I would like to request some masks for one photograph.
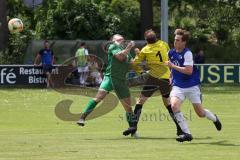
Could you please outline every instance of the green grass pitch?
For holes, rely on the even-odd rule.
[[[88,121],[85,127],[78,127],[75,122],[63,121],[57,118],[54,111],[56,104],[63,99],[72,99],[74,102],[70,108],[72,113],[79,113],[90,98],[81,96],[61,94],[53,90],[39,89],[0,89],[0,160],[80,160],[93,159],[110,160],[114,159],[123,160],[147,159],[156,160],[210,160],[221,160],[225,159],[234,160],[239,160],[240,154],[240,86],[226,87],[213,87],[205,86],[203,89],[204,106],[218,115],[223,125],[223,130],[219,133],[208,119],[199,119],[188,101],[185,102],[182,109],[188,119],[188,123],[194,138],[193,142],[179,143],[175,141],[176,133],[177,132],[173,123],[160,115],[167,114],[160,97],[154,97],[148,100],[144,107],[140,121],[139,128],[139,132],[140,138],[136,139],[129,137],[124,137],[121,132],[127,128],[127,124],[123,117],[124,111],[120,104],[111,112],[99,118]]]

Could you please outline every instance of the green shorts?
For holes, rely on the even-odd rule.
[[[127,81],[120,80],[114,79],[113,79],[109,76],[104,76],[104,78],[101,84],[99,89],[102,89],[108,92],[112,91],[113,90],[115,91],[119,99],[122,99],[130,97],[130,93],[127,83]]]

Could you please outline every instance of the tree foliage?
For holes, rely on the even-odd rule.
[[[42,6],[35,10],[35,15],[34,19],[37,21],[36,28],[37,38],[42,39],[42,38],[55,39],[105,39],[111,35],[115,33],[127,33],[128,38],[133,38],[136,36],[139,23],[138,16],[139,18],[139,6],[136,0],[110,1],[76,0],[53,0],[46,0]],[[133,21],[129,21],[129,19],[133,19]]]
[[[141,35],[141,27],[140,6],[141,0],[44,0],[43,4],[33,9],[26,8],[23,4],[21,0],[7,0],[7,14],[9,18],[17,17],[23,20],[24,24],[24,32],[20,34],[9,34],[9,43],[6,51],[0,55],[0,63],[21,63],[29,40],[34,39],[65,39],[70,40],[81,39],[92,40],[107,39],[112,35],[116,33],[122,34],[128,39],[140,39]],[[239,59],[235,50],[226,49],[240,46],[240,0],[177,0],[169,1],[169,39],[173,40],[172,32],[179,27],[189,30],[192,34],[192,39],[191,44],[205,47],[214,58],[218,52],[222,52],[221,56],[226,52],[230,53],[232,57],[236,57],[231,61],[235,62]],[[160,30],[160,0],[153,0],[153,27],[159,34]],[[221,59],[227,59],[223,55]]]
[[[170,1],[170,12],[169,10],[170,16],[170,27],[172,30],[176,27],[180,27],[188,29],[192,32],[193,38],[197,38],[207,40],[207,41],[221,45],[233,43],[237,46],[239,45],[239,41],[235,41],[240,38],[236,32],[240,33],[239,32],[240,25],[239,21],[240,17],[240,0],[210,0],[212,1],[204,0],[197,0],[199,1],[191,0],[186,0],[182,1],[178,0],[176,1]]]
[[[31,14],[32,16],[32,11],[24,6],[21,0],[8,0],[7,3],[7,17],[6,17],[8,20],[15,17],[19,18],[23,21],[24,25],[24,31],[18,34],[11,34],[7,32],[9,40],[7,41],[9,41],[5,50],[2,50],[0,56],[0,64],[19,64],[23,62],[24,57],[26,49],[28,45],[29,40],[32,38],[32,21]]]
[[[8,39],[7,28],[7,20],[6,16],[7,4],[6,0],[1,0],[0,3],[0,51],[4,50],[6,48]]]

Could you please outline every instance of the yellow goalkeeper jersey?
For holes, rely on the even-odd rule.
[[[170,49],[167,43],[163,42],[165,41],[158,40],[158,41],[152,44],[147,44],[140,52],[135,58],[133,64],[135,67],[141,63],[142,61],[146,61],[147,67],[149,70],[149,74],[154,77],[157,78],[169,79],[170,77],[170,71],[169,67],[164,65],[164,61],[168,61],[168,52]]]

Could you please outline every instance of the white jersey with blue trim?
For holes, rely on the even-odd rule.
[[[194,66],[193,65],[193,56],[191,51],[187,48],[185,48],[181,53],[177,52],[176,49],[171,49],[168,54],[169,58],[170,61],[174,64],[180,67],[189,66],[193,66],[193,72],[192,73],[191,75],[188,75],[180,72],[174,69],[171,69],[172,80],[172,84],[173,86],[177,86],[181,88],[187,88],[201,84],[200,83],[200,73],[198,69]]]

